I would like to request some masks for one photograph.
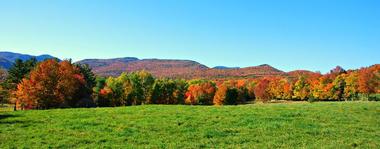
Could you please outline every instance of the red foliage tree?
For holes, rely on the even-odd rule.
[[[44,109],[56,107],[75,106],[75,104],[78,100],[77,98],[81,88],[85,85],[85,80],[83,79],[83,75],[79,72],[78,68],[74,66],[68,61],[57,62],[56,60],[46,60],[38,65],[33,71],[31,71],[29,79],[23,79],[21,83],[19,84],[16,92],[17,102],[18,107],[22,109],[30,109],[35,108],[40,109]]]
[[[266,78],[262,78],[264,79],[260,79],[254,89],[254,93],[256,98],[256,100],[265,102],[271,99],[270,93],[269,90],[269,86],[270,80]]]
[[[374,65],[373,67],[367,68],[363,68],[359,70],[358,81],[358,86],[359,84],[358,90],[360,93],[365,94],[367,95],[372,93],[376,93],[378,88],[379,88],[380,78],[380,70],[379,65]]]

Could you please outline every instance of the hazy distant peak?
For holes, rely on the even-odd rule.
[[[24,61],[27,60],[28,60],[34,57],[39,61],[44,61],[42,60],[48,59],[57,58],[47,54],[45,54],[37,56],[30,55],[26,54],[15,53],[13,52],[3,51],[1,52],[0,53],[0,66],[6,69],[7,69],[13,64],[16,59],[20,59]]]

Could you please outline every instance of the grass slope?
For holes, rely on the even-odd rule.
[[[380,148],[380,102],[329,102],[327,103],[315,103],[269,104],[214,107],[213,106],[151,105],[114,108],[72,109],[62,109],[35,111],[0,112],[0,148],[26,147],[35,148],[46,148],[50,147],[57,148],[142,148],[257,148],[293,148],[297,147],[318,148],[349,148],[353,147],[370,148]]]

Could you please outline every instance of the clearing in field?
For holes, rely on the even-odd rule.
[[[348,148],[352,147],[371,148],[380,148],[380,102],[321,102],[319,103],[284,104],[272,104],[229,106],[216,107],[212,106],[157,105],[150,105],[126,107],[110,108],[72,109],[37,110],[10,112],[0,112],[0,148],[27,147],[36,147],[71,148],[84,147],[89,148],[120,147],[177,148],[250,148],[254,147],[261,148],[292,148],[296,147],[313,148]]]

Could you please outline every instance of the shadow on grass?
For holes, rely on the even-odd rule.
[[[9,114],[0,114],[0,120],[1,120],[14,117],[18,117],[20,116]]]
[[[20,123],[24,123],[24,121],[16,120],[8,120],[6,119],[11,118],[20,117],[16,115],[6,114],[0,114],[0,124],[13,124]]]

